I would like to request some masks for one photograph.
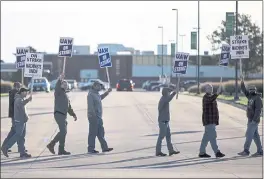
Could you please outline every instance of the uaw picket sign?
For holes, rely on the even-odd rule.
[[[72,57],[73,45],[73,38],[67,37],[61,37],[60,40],[59,46],[59,50],[58,57]]]
[[[26,53],[30,52],[30,49],[28,48],[21,47],[17,47],[16,50],[16,68],[19,69],[23,69],[25,65]]]
[[[43,68],[43,64],[44,56],[42,53],[27,53],[26,56],[25,64],[24,77],[42,77]]]
[[[230,36],[231,53],[231,59],[236,59],[249,58],[249,47],[248,36],[246,35],[238,35],[236,36]]]
[[[189,57],[189,53],[177,52],[175,56],[174,64],[173,68],[173,72],[177,74],[186,74],[186,72],[188,64]]]
[[[107,47],[101,47],[103,48],[98,48],[98,56],[99,60],[100,68],[111,67],[112,67],[111,57],[109,52],[109,48]]]
[[[229,61],[230,57],[230,46],[226,44],[223,44],[221,48],[221,52],[220,61],[219,65],[222,66],[228,66]]]

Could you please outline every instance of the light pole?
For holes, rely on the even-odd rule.
[[[158,26],[158,29],[159,27],[162,31],[162,57],[161,64],[162,74],[161,74],[163,77],[163,26]]]
[[[176,48],[176,52],[178,52],[178,9],[173,9],[171,10],[176,11],[176,43],[175,41]]]
[[[176,35],[175,48],[176,54],[178,51],[178,9],[172,9],[172,11],[176,11]],[[177,90],[177,94],[176,99],[178,99],[179,87],[179,83],[180,79],[178,78],[181,76],[178,75]],[[172,62],[171,63],[172,65]]]
[[[200,94],[200,88],[199,90],[200,84],[200,1],[198,0],[198,82],[197,80],[198,85],[198,89],[197,93]]]
[[[235,95],[234,100],[239,100],[238,91],[238,59],[234,59],[236,60],[235,63]],[[238,1],[236,1],[236,35],[238,35]]]
[[[181,50],[183,53],[183,37],[187,36],[184,34],[181,35],[179,35],[181,38],[181,46],[182,44]]]

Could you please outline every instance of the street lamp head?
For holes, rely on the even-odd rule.
[[[178,9],[171,9],[174,10],[178,11]]]
[[[158,26],[158,28],[163,28],[163,26]]]

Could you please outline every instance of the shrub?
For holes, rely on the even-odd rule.
[[[200,88],[200,92],[203,93],[205,93],[205,88],[206,84],[211,84],[213,87],[213,91],[216,92],[219,87],[220,84],[219,83],[211,82],[207,82],[205,83],[201,83],[199,87]],[[195,85],[190,87],[189,86],[188,91],[190,93],[196,93],[197,91],[197,85]]]
[[[12,82],[4,81],[5,82],[1,82],[1,93],[7,93],[12,89],[13,85],[13,83]]]
[[[231,94],[235,93],[235,81],[233,80],[231,81],[223,82],[222,84],[223,88],[222,91],[227,94],[229,95],[233,95]],[[246,88],[249,85],[255,85],[257,88],[258,92],[263,94],[263,84],[262,80],[253,80],[249,81],[245,81]],[[207,83],[202,83],[200,86],[200,92],[203,93],[205,92],[205,88],[204,90],[205,84],[211,84],[213,87],[213,91],[216,92],[219,87],[220,83],[218,82],[205,82]],[[191,86],[188,90],[189,93],[196,93],[197,91],[197,85],[193,86]],[[239,79],[238,84],[238,92],[242,91],[241,90],[241,83]]]
[[[263,81],[261,80],[252,80],[250,81],[246,81],[245,83],[246,87],[248,85],[255,85],[257,89],[258,92],[263,94]]]

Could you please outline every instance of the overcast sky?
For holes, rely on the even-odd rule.
[[[15,56],[11,53],[15,53],[16,47],[21,47],[31,45],[39,51],[44,51],[54,53],[58,53],[59,37],[63,36],[68,37],[73,37],[75,45],[91,45],[91,54],[95,51],[98,43],[120,43],[127,47],[133,47],[139,50],[152,50],[157,52],[157,44],[161,44],[161,30],[157,26],[164,26],[164,44],[169,44],[171,40],[175,40],[176,36],[176,12],[171,8],[179,8],[179,35],[185,34],[186,35],[183,39],[183,51],[182,48],[182,38],[179,36],[179,51],[189,52],[196,55],[196,51],[190,51],[190,34],[197,25],[198,2],[194,1],[162,1],[144,2],[140,1],[120,2],[87,1],[71,2],[66,1],[56,2],[49,1],[43,2],[10,2],[6,1],[1,3],[1,59],[7,62],[15,62]],[[200,4],[200,42],[201,54],[205,51],[210,51],[211,45],[206,37],[220,25],[222,20],[225,20],[225,12],[235,12],[235,1],[202,1]],[[262,1],[239,1],[239,13],[243,13],[251,15],[253,21],[262,28]]]

